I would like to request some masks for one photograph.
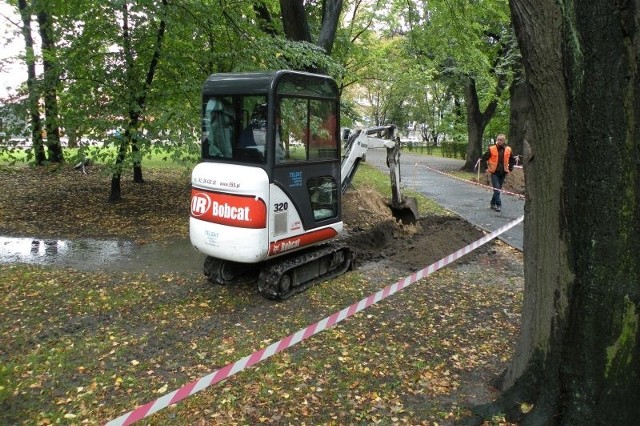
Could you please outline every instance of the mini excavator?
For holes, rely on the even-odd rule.
[[[343,148],[340,127],[339,93],[335,81],[328,76],[287,70],[281,71],[213,74],[204,83],[202,93],[202,125],[201,160],[192,171],[190,238],[192,245],[206,255],[203,273],[214,283],[227,284],[250,270],[259,270],[258,291],[269,299],[282,300],[305,290],[316,283],[338,276],[353,267],[355,252],[335,239],[343,232],[341,199],[369,148],[386,146],[392,186],[392,199],[389,205],[394,216],[405,223],[417,221],[418,215],[416,198],[402,197],[399,191],[399,138],[394,138],[394,126],[381,126],[350,133]]]

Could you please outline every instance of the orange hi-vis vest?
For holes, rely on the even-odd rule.
[[[491,173],[495,173],[498,163],[498,145],[493,145],[489,147],[490,157],[487,162],[488,171]],[[503,167],[505,173],[509,173],[509,162],[511,155],[511,148],[505,145],[503,155]]]

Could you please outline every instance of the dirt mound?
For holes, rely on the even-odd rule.
[[[367,229],[374,225],[387,220],[393,220],[393,216],[391,211],[387,204],[388,200],[382,197],[378,191],[370,187],[364,186],[349,189],[343,196],[342,209],[343,220],[348,228],[353,232]]]
[[[503,190],[514,193],[524,195],[525,189],[525,185],[524,172],[522,168],[514,168],[514,170],[508,174],[504,182],[503,186]],[[488,173],[480,174],[480,179],[479,183],[484,185],[491,186],[490,178]],[[477,181],[477,177],[472,180]]]
[[[347,234],[344,240],[357,252],[357,260],[360,265],[372,262],[388,261],[401,269],[416,270],[421,269],[474,241],[483,236],[482,231],[456,216],[432,216],[420,217],[416,224],[405,225],[395,220],[385,198],[371,188],[361,187],[356,190],[347,192],[343,199],[343,217]]]
[[[503,188],[508,191],[520,194],[524,194],[525,190],[525,185],[524,172],[522,168],[514,168],[514,170],[508,174],[506,178],[504,183]]]

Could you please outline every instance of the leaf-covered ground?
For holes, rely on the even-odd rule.
[[[208,284],[199,271],[161,274],[100,271],[92,272],[21,265],[0,265],[0,424],[101,424],[268,345],[359,300],[478,238],[483,233],[451,215],[428,214],[416,225],[401,227],[390,221],[385,196],[362,184],[350,191],[343,202],[349,240],[361,255],[360,268],[278,304],[259,297],[251,277],[230,288]],[[505,367],[512,353],[519,322],[523,280],[521,253],[499,242],[492,242],[461,260],[326,331],[144,420],[151,424],[452,424],[467,414],[470,405],[491,400],[495,395],[490,383]],[[146,184],[137,186],[123,179],[123,203],[107,203],[110,177],[93,168],[87,176],[68,169],[0,169],[4,189],[0,194],[0,234],[8,236],[127,238],[140,243],[188,235],[189,176],[177,170],[145,171]]]
[[[145,184],[133,184],[130,174],[122,177],[123,201],[115,203],[108,203],[111,175],[97,166],[90,166],[88,174],[82,174],[67,166],[62,168],[50,167],[45,168],[9,167],[0,168],[2,187],[0,194],[0,235],[23,236],[37,236],[43,238],[72,238],[76,237],[127,238],[140,243],[173,237],[183,237],[188,234],[189,201],[190,181],[188,171],[177,169],[143,169]]]

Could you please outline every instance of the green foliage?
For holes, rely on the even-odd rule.
[[[441,144],[442,156],[444,157],[465,159],[467,143],[451,142],[445,142]]]
[[[196,144],[177,145],[156,143],[143,153],[141,157],[144,165],[151,168],[193,167],[200,158],[200,147]],[[112,145],[106,144],[102,146],[83,145],[78,148],[67,148],[64,152],[66,162],[72,166],[84,160],[89,160],[91,165],[96,164],[108,167],[113,163],[117,154],[117,148]],[[29,162],[32,155],[32,148],[15,148],[0,149],[0,165],[11,166]],[[130,166],[131,162],[126,164]]]
[[[336,78],[342,90],[342,126],[395,123],[401,131],[411,122],[426,123],[420,137],[430,142],[453,141],[466,144],[467,134],[463,90],[464,78],[471,76],[477,80],[483,105],[494,97],[496,74],[509,74],[517,49],[509,49],[503,58],[503,41],[511,36],[507,1],[501,0],[450,3],[443,0],[381,3],[345,2],[341,25],[338,29],[331,57],[311,43],[290,41],[284,36],[279,14],[280,3],[274,0],[264,1],[262,13],[250,2],[228,3],[209,0],[193,3],[163,3],[151,0],[111,2],[92,0],[63,1],[53,0],[47,5],[55,19],[56,57],[61,81],[59,96],[61,121],[72,146],[76,141],[86,144],[88,140],[105,141],[112,147],[120,142],[111,136],[114,129],[127,129],[130,112],[141,112],[144,119],[129,131],[140,149],[139,158],[147,159],[149,155],[192,162],[200,136],[201,83],[213,72],[320,67]],[[157,70],[141,111],[135,102],[145,88],[146,73],[157,41],[157,30],[160,19],[167,23]],[[486,128],[489,135],[508,131],[508,99],[503,98],[493,123]],[[322,19],[320,1],[305,4],[312,39],[318,36]],[[129,43],[124,40],[123,7],[129,6]],[[115,161],[114,150],[99,153],[100,161]],[[129,167],[135,158],[128,158],[125,166]],[[29,160],[34,153],[26,150]]]
[[[287,40],[282,33],[282,26],[278,19],[279,3],[275,1],[265,2],[264,7],[272,15],[268,23],[249,2],[230,5],[211,0],[192,3],[164,3],[149,0],[139,1],[106,2],[91,0],[68,2],[54,0],[46,4],[55,19],[56,52],[46,52],[57,57],[62,85],[59,95],[62,126],[72,140],[103,140],[116,129],[127,130],[132,113],[139,113],[144,119],[128,131],[143,152],[189,145],[199,141],[202,83],[211,73],[220,72],[285,68],[302,69],[319,66],[333,74],[343,73],[340,67],[315,45]],[[150,86],[147,81],[150,62],[157,48],[160,54],[157,71]],[[314,31],[318,30],[320,7],[308,8]],[[162,44],[158,45],[158,27],[161,20],[167,25]],[[127,7],[127,28],[124,27],[123,7]],[[111,138],[108,144],[119,144],[119,140]],[[146,96],[143,105],[138,104],[142,96]]]
[[[498,78],[505,75],[508,80],[517,61],[517,48],[510,26],[510,15],[507,1],[493,0],[485,2],[450,2],[438,0],[434,1],[392,2],[385,19],[386,32],[380,37],[382,45],[389,38],[401,35],[400,54],[405,58],[404,62],[395,61],[395,81],[405,80],[409,90],[398,90],[397,86],[387,86],[404,97],[404,102],[398,109],[397,115],[404,115],[406,119],[397,122],[415,121],[428,124],[428,138],[433,139],[450,139],[461,143],[467,141],[467,125],[464,90],[466,79],[473,78],[478,86],[482,109],[496,97]],[[508,131],[508,103],[501,99],[500,123],[495,126],[502,132]]]
[[[0,145],[0,165],[12,165],[29,161],[32,154],[31,155],[32,148],[26,149],[14,146]]]

